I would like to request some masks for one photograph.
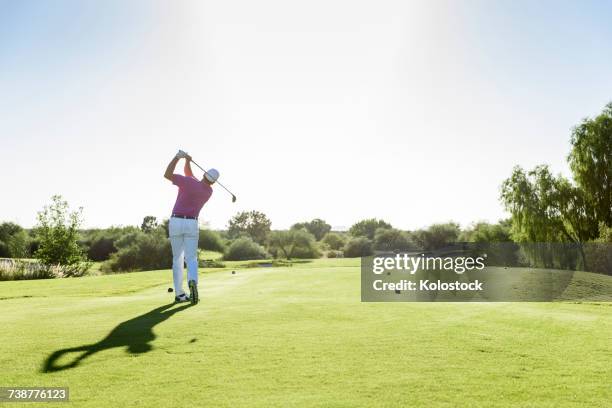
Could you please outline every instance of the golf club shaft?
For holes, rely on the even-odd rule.
[[[217,184],[227,191],[233,198],[235,201],[235,195],[227,188],[221,183],[218,180],[214,182]],[[206,174],[210,174],[207,171],[194,161],[192,159],[191,162]]]

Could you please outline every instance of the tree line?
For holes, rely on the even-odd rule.
[[[441,248],[455,242],[490,242],[539,243],[523,250],[531,265],[549,268],[576,264],[576,260],[567,258],[566,242],[579,250],[582,270],[612,269],[611,245],[587,246],[588,243],[612,243],[612,102],[595,118],[586,118],[571,131],[570,150],[567,158],[572,174],[572,179],[553,174],[548,166],[540,165],[531,170],[515,167],[511,175],[501,183],[500,200],[511,217],[494,224],[478,222],[463,230],[457,223],[449,222],[414,231],[403,231],[380,219],[367,219],[356,222],[348,231],[332,231],[331,225],[319,218],[294,224],[287,230],[271,230],[272,223],[265,213],[256,210],[240,212],[230,219],[226,231],[200,230],[200,250],[222,253],[224,260],[243,260],[273,258],[357,257],[370,255],[378,251],[429,251]],[[50,204],[38,213],[36,227],[28,231],[11,222],[0,223],[0,258],[35,258],[45,267],[39,270],[40,275],[48,275],[51,267],[60,268],[58,273],[64,276],[77,276],[85,273],[93,261],[101,263],[101,271],[108,272],[169,268],[171,264],[171,249],[167,239],[168,220],[159,221],[153,216],[146,216],[140,226],[112,227],[107,229],[81,230],[81,209],[70,210],[67,202],[59,196],[53,196]],[[590,268],[586,259],[595,259],[597,265]]]

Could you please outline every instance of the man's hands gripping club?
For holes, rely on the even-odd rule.
[[[211,175],[193,160],[191,156],[186,152],[180,149],[175,156],[169,164],[164,174],[165,178],[171,181],[176,165],[180,159],[186,159],[185,168],[185,175],[189,176],[193,176],[193,173],[191,171],[190,163],[192,163],[202,170],[205,174],[209,176],[212,183],[216,183],[217,184],[228,192],[232,197],[232,202],[236,202],[236,196],[226,187],[218,181],[218,172],[213,169],[209,170],[217,175]]]
[[[192,159],[190,155],[186,152],[182,150],[178,150],[177,155],[176,153],[175,158],[180,159],[184,158],[185,159],[188,161],[191,161]]]

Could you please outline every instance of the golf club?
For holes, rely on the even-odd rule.
[[[230,190],[217,180],[217,181],[214,182],[217,184],[227,191],[232,197],[232,202],[236,202],[236,197]],[[192,159],[191,162],[206,174],[210,174],[207,171],[194,161]]]

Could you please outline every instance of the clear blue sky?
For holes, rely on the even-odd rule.
[[[195,160],[221,170],[221,181],[236,191],[238,202],[233,205],[223,191],[217,188],[201,218],[220,229],[236,211],[258,209],[269,215],[275,228],[286,228],[294,222],[320,216],[335,226],[347,226],[364,217],[381,217],[400,228],[411,229],[452,219],[465,225],[476,220],[494,221],[505,216],[498,200],[500,183],[517,163],[527,168],[543,162],[566,175],[570,129],[584,117],[597,114],[612,96],[612,3],[604,1],[317,1],[305,2],[267,1],[0,1],[0,135],[2,141],[0,218],[32,227],[37,213],[53,194],[61,194],[74,206],[83,206],[86,226],[139,224],[144,215],[169,216],[176,191],[162,176],[165,166],[179,147],[191,152]]]

